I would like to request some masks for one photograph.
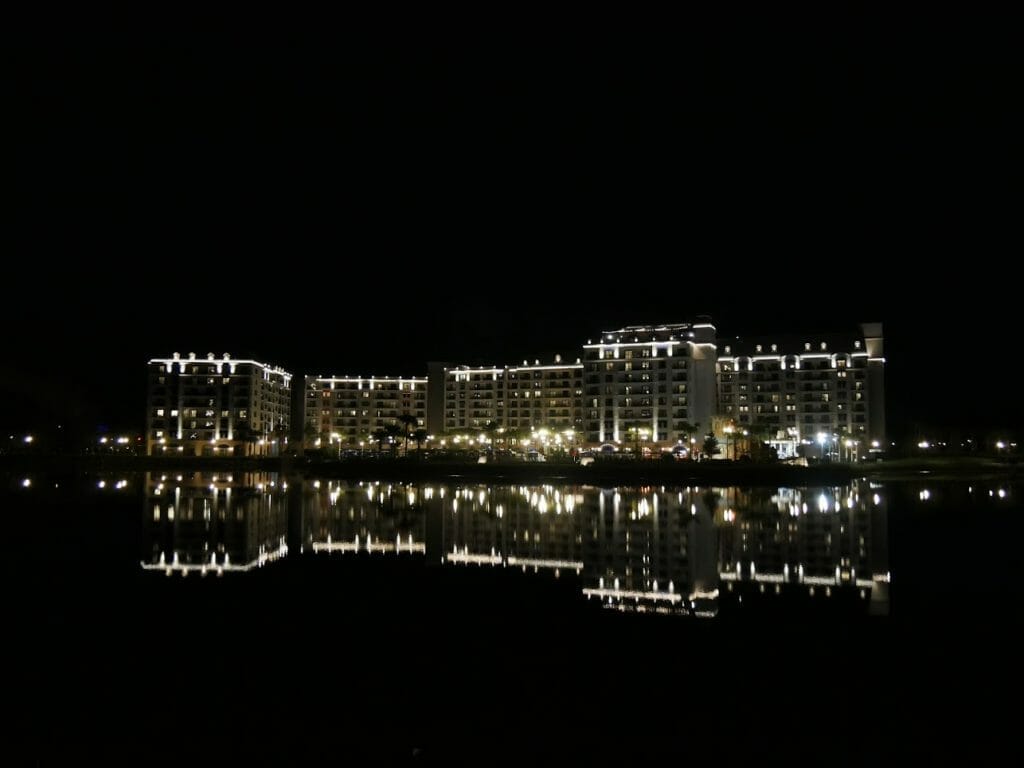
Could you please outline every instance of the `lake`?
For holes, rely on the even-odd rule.
[[[1015,612],[1019,602],[1020,489],[1004,480],[876,484],[864,479],[839,487],[614,487],[345,481],[251,473],[187,473],[3,476],[13,691],[22,705],[10,721],[26,756],[37,761],[97,758],[419,762],[451,759],[496,762],[647,758],[668,753],[729,763],[763,759],[857,764],[895,753],[926,759],[999,754],[1006,744],[1001,694],[1017,695],[1020,669]]]

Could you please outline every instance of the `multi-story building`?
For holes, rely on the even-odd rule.
[[[148,366],[148,394],[146,432],[147,453],[153,455],[278,455],[289,424],[291,374],[280,368],[253,360],[236,360],[226,353],[219,359],[211,353],[201,360],[192,352],[184,359],[177,352],[170,358],[149,360]]]
[[[584,345],[584,374],[583,417],[587,441],[591,443],[626,443],[662,447],[676,442],[692,430],[687,425],[709,427],[715,408],[716,329],[709,321],[655,326],[631,326],[602,333],[600,339]]]
[[[546,428],[561,431],[568,429],[582,430],[583,366],[578,358],[575,364],[564,364],[558,355],[552,365],[541,365],[539,361],[529,366],[525,360],[522,366],[509,368],[506,381],[507,391],[507,417],[504,426],[526,430]]]
[[[864,448],[879,447],[885,439],[884,392],[884,357],[882,324],[862,324],[860,334],[836,335],[807,334],[800,337],[756,338],[721,341],[718,358],[718,397],[720,413],[738,426],[773,438],[787,438],[793,441],[815,441],[824,435],[830,448],[836,435],[858,439]]]
[[[573,364],[563,363],[559,355],[552,364],[542,364],[537,359],[532,366],[525,361],[522,366],[477,368],[461,366],[444,369],[444,404],[443,427],[447,432],[478,431],[489,424],[528,432],[541,429],[579,431],[582,427],[582,378],[583,366],[579,359]]]
[[[476,367],[429,363],[429,378],[308,376],[295,404],[289,402],[291,374],[256,361],[175,356],[150,361],[147,452],[205,455],[277,454],[292,411],[305,438],[339,445],[367,440],[371,432],[411,419],[434,434],[484,431],[487,426],[524,431],[572,432],[572,440],[594,445],[612,443],[623,447],[665,449],[696,433],[727,431],[732,455],[737,455],[737,438],[773,440],[794,450],[799,443],[818,442],[821,450],[848,456],[852,444],[861,452],[885,445],[883,325],[862,324],[860,334],[717,340],[715,327],[704,317],[694,323],[621,327],[583,345],[583,358],[569,364],[557,356],[552,364]]]
[[[444,428],[447,433],[463,430],[479,431],[489,423],[504,425],[506,417],[506,390],[507,368],[491,367],[473,368],[466,366],[444,369]]]
[[[400,423],[403,417],[410,416],[417,420],[414,429],[426,425],[428,383],[426,378],[380,377],[337,377],[307,376],[306,381],[306,430],[308,436],[320,439],[323,445],[332,443],[340,445],[366,441],[375,430]]]

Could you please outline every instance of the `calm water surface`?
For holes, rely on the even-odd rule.
[[[772,750],[783,759],[861,763],[892,751],[925,757],[948,755],[950,749],[1002,753],[998,691],[1020,683],[1013,615],[1018,604],[1019,488],[1005,482],[877,484],[862,480],[843,487],[787,488],[524,486],[350,482],[255,474],[169,474],[5,477],[2,501],[10,536],[6,567],[15,638],[16,682],[25,705],[15,720],[28,754],[42,760],[90,753],[158,759],[210,756],[335,761],[340,755],[394,761],[532,759],[538,750],[578,759],[684,753],[732,763]]]

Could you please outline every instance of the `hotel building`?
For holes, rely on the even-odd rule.
[[[709,321],[655,326],[630,326],[617,330],[603,332],[598,340],[584,344],[584,381],[583,414],[586,438],[589,443],[622,443],[666,446],[677,442],[687,430],[686,423],[709,429],[715,409],[715,392],[716,329]]]
[[[552,364],[542,365],[538,359],[532,366],[525,361],[522,366],[479,368],[460,366],[444,369],[443,427],[448,433],[461,431],[478,432],[490,422],[504,428],[515,428],[525,432],[544,428],[557,431],[582,429],[582,382],[583,366],[578,359],[575,364],[564,364],[557,355]]]
[[[307,437],[319,438],[322,445],[366,442],[375,430],[400,423],[402,416],[411,416],[416,419],[416,428],[425,426],[427,417],[427,378],[381,377],[337,377],[307,376],[305,411]]]
[[[605,332],[583,345],[583,356],[568,364],[558,356],[549,364],[478,367],[429,362],[427,378],[307,376],[294,404],[289,402],[291,374],[254,360],[190,356],[150,360],[146,452],[197,455],[276,455],[292,414],[305,441],[341,445],[366,441],[375,430],[398,424],[407,416],[434,434],[480,434],[489,424],[526,433],[546,429],[561,435],[570,429],[575,443],[664,449],[713,430],[735,457],[739,440],[768,440],[778,448],[780,457],[795,452],[797,445],[818,442],[821,454],[876,450],[885,445],[884,343],[881,323],[864,323],[858,332],[844,335],[805,334],[799,337],[717,339],[716,329],[706,317],[690,323],[630,326]]]
[[[289,425],[291,374],[280,368],[253,360],[236,360],[226,353],[219,359],[211,353],[201,360],[192,352],[184,359],[176,352],[171,358],[149,360],[148,366],[148,391],[146,429],[146,450],[149,455],[227,456],[250,455],[276,455]]]
[[[842,336],[815,334],[791,337],[719,340],[717,367],[719,413],[739,426],[773,438],[785,438],[799,442],[814,441],[825,435],[831,451],[834,435],[860,439],[863,448],[879,448],[885,439],[884,392],[884,354],[882,326],[879,322],[861,325],[861,333]]]

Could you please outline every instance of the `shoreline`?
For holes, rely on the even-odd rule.
[[[412,458],[348,459],[341,461],[312,461],[293,457],[275,458],[220,458],[198,457],[21,455],[0,455],[0,471],[64,471],[83,472],[183,470],[194,471],[257,471],[339,479],[405,481],[410,482],[457,480],[504,483],[537,483],[550,482],[611,485],[772,485],[793,486],[845,484],[856,477],[892,481],[918,479],[968,479],[990,476],[1016,478],[1019,465],[985,459],[898,460],[872,464],[826,464],[806,467],[780,464],[759,464],[718,461],[697,462],[607,461],[584,467],[568,462],[523,463],[519,462],[480,463]]]

